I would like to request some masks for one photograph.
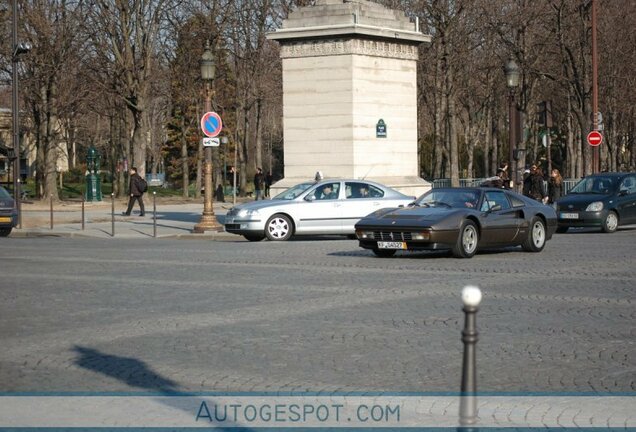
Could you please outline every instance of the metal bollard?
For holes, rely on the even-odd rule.
[[[22,230],[22,203],[21,180],[18,175],[18,177],[16,182],[17,184],[17,193],[15,193],[17,210],[18,212],[18,228]]]
[[[157,224],[156,205],[156,191],[153,191],[153,237],[156,238],[157,236]]]
[[[112,234],[111,234],[113,238],[115,235],[115,206],[114,193],[111,193],[111,204],[112,208],[111,213]]]
[[[50,194],[50,228],[52,231],[54,227],[53,210],[53,196],[54,195]]]
[[[81,228],[83,232],[85,229],[85,198],[83,194],[82,196],[82,208],[81,206],[82,211]]]
[[[477,421],[476,392],[477,392],[476,377],[476,344],[478,340],[478,333],[476,327],[476,314],[482,298],[482,292],[477,286],[465,286],[462,291],[463,310],[465,314],[465,324],[462,333],[462,341],[464,345],[459,414],[459,422],[460,426],[469,426],[474,425]]]

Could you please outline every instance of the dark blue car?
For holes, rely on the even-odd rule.
[[[557,213],[558,223],[557,232],[562,233],[573,227],[599,227],[603,232],[611,233],[617,230],[618,226],[636,223],[636,173],[599,173],[583,178],[571,189],[567,195],[557,201]]]
[[[0,185],[0,237],[7,237],[11,232],[13,227],[17,226],[17,212],[15,208],[14,201],[10,194]]]

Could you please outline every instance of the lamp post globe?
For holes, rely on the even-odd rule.
[[[519,85],[520,73],[519,68],[517,64],[512,57],[507,62],[505,66],[505,72],[507,84],[507,87],[511,89],[516,89]]]
[[[203,54],[200,60],[201,76],[204,81],[210,81],[214,80],[215,76],[215,69],[216,67],[213,53],[212,52],[209,41],[207,41],[205,49]]]

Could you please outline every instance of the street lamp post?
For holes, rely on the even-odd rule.
[[[31,50],[31,43],[18,43],[18,13],[17,0],[13,0],[12,5],[12,106],[12,112],[13,146],[14,155],[13,166],[13,184],[14,200],[18,217],[18,225],[21,229],[22,223],[20,180],[20,157],[21,157],[19,133],[19,112],[18,89],[18,64],[20,55],[26,53]]]
[[[519,125],[515,124],[517,118],[516,111],[515,94],[518,86],[520,77],[519,68],[513,58],[510,58],[505,66],[505,72],[507,85],[509,92],[509,159],[508,163],[510,170],[510,180],[514,181],[514,189],[518,188],[519,179],[518,178],[518,170],[514,158],[514,153],[516,146],[515,139]]]
[[[203,213],[199,222],[192,230],[196,233],[203,233],[207,230],[213,230],[218,231],[221,227],[217,221],[214,212],[212,199],[213,195],[212,178],[212,149],[209,145],[204,148],[205,154],[204,177],[204,208]],[[214,56],[212,52],[208,41],[200,62],[202,79],[206,82],[205,112],[211,112],[211,83],[215,77],[215,67]]]

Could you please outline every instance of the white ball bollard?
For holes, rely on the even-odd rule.
[[[477,392],[476,373],[476,344],[478,340],[478,333],[476,327],[476,314],[482,299],[482,292],[478,286],[467,285],[463,289],[461,294],[465,319],[464,328],[462,332],[462,341],[464,345],[459,414],[459,420],[460,426],[469,426],[474,425],[477,421],[476,392]]]

